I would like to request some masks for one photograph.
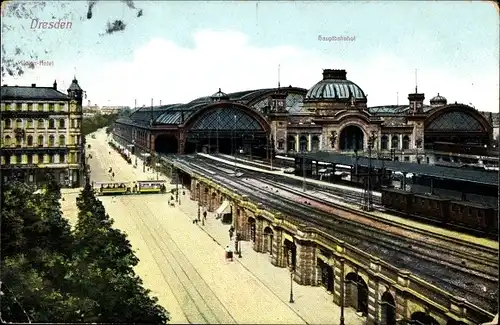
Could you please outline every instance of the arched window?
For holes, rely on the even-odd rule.
[[[22,128],[23,126],[23,121],[21,119],[17,119],[16,122],[16,128]]]
[[[300,152],[306,152],[308,149],[308,143],[307,138],[305,136],[301,136],[299,140],[300,149],[299,147]]]
[[[409,149],[410,145],[410,140],[409,136],[404,136],[403,139],[403,149]]]
[[[387,150],[388,148],[388,137],[385,135],[384,134],[381,138],[381,150]]]
[[[8,135],[5,136],[5,142],[4,140],[5,146],[10,146],[11,142],[11,137]]]
[[[64,119],[60,119],[59,122],[59,128],[65,128],[65,121]]]
[[[28,135],[27,140],[27,144],[28,146],[32,146],[33,144],[33,137],[32,135]]]
[[[65,137],[64,135],[60,135],[59,138],[59,146],[65,146],[66,142],[65,144]]]
[[[15,137],[16,141],[16,146],[19,147],[22,145],[22,138],[21,136],[17,136]]]
[[[319,151],[320,147],[320,141],[318,136],[313,136],[311,140],[311,149],[314,153],[315,152]]]
[[[54,138],[54,137],[55,136],[51,135],[49,137],[49,146],[52,147],[54,146],[54,141],[55,143]]]
[[[50,119],[49,122],[49,129],[54,129],[55,127],[55,123],[54,119]]]
[[[394,149],[398,149],[399,147],[399,137],[397,135],[393,135],[395,136],[392,136],[391,141],[391,148]]]
[[[28,119],[27,122],[27,128],[33,128],[33,121],[32,119]]]
[[[39,119],[37,122],[37,128],[45,128],[45,124],[43,119]]]
[[[44,137],[43,135],[39,135],[38,138],[38,143],[37,143],[39,147],[42,147],[44,143]]]
[[[6,119],[5,122],[5,129],[10,129],[12,127],[11,122],[11,120],[10,119]]]

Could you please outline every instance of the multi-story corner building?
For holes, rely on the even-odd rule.
[[[83,182],[85,153],[84,140],[81,133],[82,119],[82,107],[83,91],[75,78],[65,94],[57,89],[56,80],[52,87],[38,87],[34,84],[27,86],[13,86],[3,85],[1,89],[0,166],[4,181],[14,178],[28,183],[40,185],[46,181],[49,174],[63,186],[81,186]]]

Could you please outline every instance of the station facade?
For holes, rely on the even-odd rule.
[[[289,269],[295,282],[303,285],[322,286],[332,294],[332,303],[354,309],[366,318],[366,324],[394,325],[400,324],[451,325],[480,324],[493,318],[492,314],[470,303],[463,297],[454,296],[421,279],[407,270],[399,269],[392,265],[322,231],[310,228],[299,222],[295,222],[285,216],[267,211],[258,205],[250,202],[246,196],[238,196],[202,177],[191,175],[191,200],[197,200],[209,211],[213,212],[226,201],[231,205],[232,221],[236,234],[240,240],[252,242],[253,251],[269,255],[269,262],[275,266]],[[332,319],[333,324],[340,321]]]
[[[138,108],[129,118],[120,119],[115,123],[114,138],[121,144],[135,150],[151,153],[157,152],[166,153],[216,152],[229,153],[240,151],[264,156],[273,152],[277,154],[323,151],[346,152],[357,152],[361,155],[367,155],[369,145],[377,157],[395,160],[431,163],[442,160],[472,163],[477,162],[493,147],[493,119],[491,114],[482,113],[470,106],[457,103],[449,104],[445,98],[439,94],[430,100],[430,105],[424,104],[425,95],[416,91],[408,95],[408,104],[369,107],[367,95],[358,85],[347,79],[345,70],[325,69],[323,73],[323,79],[308,90],[291,86],[238,92],[229,94],[219,91],[211,96],[201,97],[189,103]]]

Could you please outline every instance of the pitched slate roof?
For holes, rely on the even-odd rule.
[[[68,100],[69,98],[67,95],[51,87],[41,87],[19,86],[1,86],[1,100],[64,100]]]

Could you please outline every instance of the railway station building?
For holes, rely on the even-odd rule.
[[[447,99],[439,94],[431,99],[428,105],[424,103],[425,95],[416,91],[409,94],[407,104],[369,107],[367,96],[362,88],[348,79],[346,70],[324,69],[322,80],[307,89],[292,86],[244,91],[226,94],[220,90],[211,96],[200,97],[186,104],[171,104],[136,109],[130,117],[119,119],[115,124],[114,136],[116,141],[122,145],[141,152],[179,153],[208,152],[232,153],[240,151],[261,156],[302,152],[357,152],[361,155],[367,155],[369,144],[373,154],[380,158],[421,163],[451,162],[480,163],[494,150],[492,114],[483,113],[470,106],[458,103],[448,103]]]

